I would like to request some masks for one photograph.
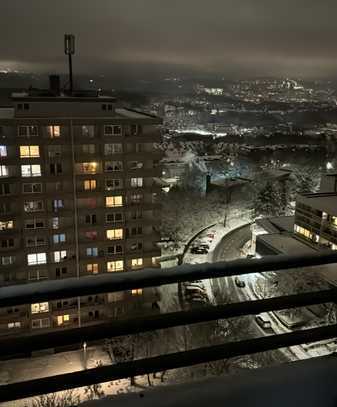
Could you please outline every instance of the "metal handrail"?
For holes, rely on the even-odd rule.
[[[39,350],[80,344],[84,341],[88,343],[102,339],[135,334],[193,324],[250,315],[256,315],[260,313],[298,307],[309,306],[337,301],[337,289],[326,290],[259,300],[204,307],[187,311],[181,311],[155,315],[151,315],[123,320],[111,320],[93,325],[52,331],[40,334],[28,334],[15,337],[0,338],[0,357],[10,359],[21,353],[25,354]]]
[[[103,366],[86,370],[58,375],[15,383],[0,386],[0,402],[2,402],[35,396],[41,394],[45,394],[115,380],[189,366],[240,356],[258,353],[301,344],[311,342],[337,337],[337,325],[330,326],[310,329],[284,334],[263,337],[233,342],[212,346],[199,348],[187,351],[179,352],[107,366]]]
[[[65,279],[18,285],[0,288],[0,307],[5,307],[53,300],[102,293],[115,292],[149,287],[153,287],[180,282],[232,276],[270,271],[283,271],[295,268],[315,266],[337,263],[337,252],[330,251],[303,255],[285,255],[269,256],[259,259],[241,259],[232,261],[179,266],[168,269],[146,269],[135,272],[106,273],[99,275]]]

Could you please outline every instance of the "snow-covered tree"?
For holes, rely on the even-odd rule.
[[[276,182],[268,181],[264,183],[262,179],[261,181],[262,184],[255,184],[256,191],[255,192],[255,196],[253,202],[253,208],[255,217],[264,216],[264,217],[277,216],[281,215],[285,213],[285,199],[278,183]]]

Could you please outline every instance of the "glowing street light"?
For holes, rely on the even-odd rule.
[[[331,162],[327,162],[326,167],[327,170],[333,170],[334,168],[333,164]]]

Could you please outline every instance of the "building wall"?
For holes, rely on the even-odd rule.
[[[0,120],[0,286],[51,279],[78,277],[107,272],[133,272],[144,267],[158,267],[157,258],[161,255],[156,243],[159,239],[160,207],[158,196],[160,189],[154,182],[154,177],[161,177],[160,154],[153,146],[160,138],[159,121],[149,117],[135,119],[114,114],[114,109],[101,115],[102,101],[86,103],[53,103],[41,101],[26,111],[16,111],[14,118]],[[145,304],[151,304],[158,299],[157,293],[148,289],[129,292],[76,298],[4,309],[0,309],[0,333],[8,334],[18,331],[32,331],[90,323],[110,317],[119,318],[132,309],[135,313]],[[22,110],[25,101],[16,101],[16,106],[22,103]]]
[[[296,235],[312,243],[335,250],[337,249],[337,217],[316,209],[301,201],[301,198],[298,198],[296,205],[295,220],[294,231]]]

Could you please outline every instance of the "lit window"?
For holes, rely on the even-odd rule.
[[[52,125],[47,127],[47,133],[50,138],[56,138],[60,137],[60,126],[56,126]]]
[[[158,257],[152,257],[152,265],[154,266],[158,266],[160,263],[160,258]]]
[[[32,322],[32,328],[35,329],[41,329],[50,327],[50,319],[48,318],[42,318],[40,319],[33,319]]]
[[[65,250],[61,250],[63,251],[54,251],[53,254],[53,258],[55,263],[58,263],[67,259],[67,251]]]
[[[86,265],[86,269],[88,273],[97,274],[99,272],[99,268],[97,263],[91,263]]]
[[[85,180],[84,183],[84,190],[91,190],[91,191],[96,189],[97,182],[95,181],[97,180]]]
[[[8,329],[22,328],[21,327],[21,322],[9,322],[8,325]]]
[[[33,314],[40,313],[49,312],[49,303],[47,302],[42,302],[44,303],[39,303],[31,304],[31,313]]]
[[[106,207],[110,207],[108,208],[115,207],[119,207],[123,206],[123,197],[121,196],[114,196],[110,197],[106,197]]]
[[[7,147],[4,145],[0,145],[0,157],[7,157]]]
[[[59,227],[59,218],[57,217],[53,217],[51,221],[52,230],[53,229],[58,229]]]
[[[112,190],[121,189],[123,187],[123,183],[121,179],[107,179],[106,182],[106,190],[110,191]]]
[[[39,200],[40,201],[25,201],[24,204],[24,211],[27,212],[35,212],[42,211],[43,209],[43,201]]]
[[[131,267],[134,268],[138,268],[143,266],[143,259],[141,258],[135,258],[137,259],[132,259],[131,262]]]
[[[130,183],[131,187],[133,188],[142,187],[143,185],[143,178],[131,178]]]
[[[38,127],[36,126],[19,126],[18,131],[18,135],[21,136],[38,136]]]
[[[53,237],[53,243],[56,244],[64,243],[66,240],[66,235],[64,234],[54,234]]]
[[[116,272],[123,271],[124,269],[124,264],[123,260],[119,260],[117,261],[113,261],[107,262],[107,271],[110,272]]]
[[[66,323],[70,322],[70,315],[68,314],[64,314],[66,315],[61,315],[57,316],[57,325],[60,326]]]
[[[28,254],[27,257],[27,263],[29,266],[34,265],[46,264],[47,262],[47,258],[46,253],[36,253],[32,254]]]
[[[114,135],[121,135],[122,131],[122,130],[121,126],[117,125],[105,125],[104,128],[104,135],[109,135],[107,136]]]
[[[10,220],[11,221],[0,221],[0,230],[4,230],[13,229],[14,227],[14,221]]]
[[[14,264],[16,259],[15,256],[2,256],[1,259],[1,264],[2,266],[6,266]]]
[[[296,232],[301,235],[309,239],[311,239],[313,238],[313,234],[309,230],[299,226],[295,224],[294,226],[295,232]]]
[[[106,155],[121,154],[123,151],[123,147],[121,143],[110,143],[104,145],[104,154]]]
[[[61,199],[54,199],[52,202],[52,206],[54,211],[58,211],[56,210],[60,209],[64,208],[64,201]]]
[[[98,163],[96,162],[83,162],[85,163],[80,163],[76,164],[77,170],[78,173],[83,174],[96,174],[98,170]]]
[[[8,177],[9,175],[9,167],[5,165],[0,165],[0,177]]]
[[[142,289],[134,289],[131,291],[132,295],[142,295],[143,291]]]
[[[40,157],[39,150],[39,146],[35,145],[30,145],[26,146],[20,146],[20,158],[36,158]]]
[[[337,226],[337,217],[333,216],[332,215],[331,221],[334,226]]]
[[[105,172],[118,172],[123,171],[123,162],[121,161],[106,161],[104,164],[104,168]]]
[[[41,166],[39,165],[27,164],[29,165],[21,165],[21,173],[22,177],[34,177],[41,176]]]
[[[118,240],[123,239],[123,229],[111,229],[106,231],[106,235],[108,240]]]
[[[86,248],[86,255],[89,256],[95,257],[98,256],[98,248],[96,247],[88,247],[90,248]]]

